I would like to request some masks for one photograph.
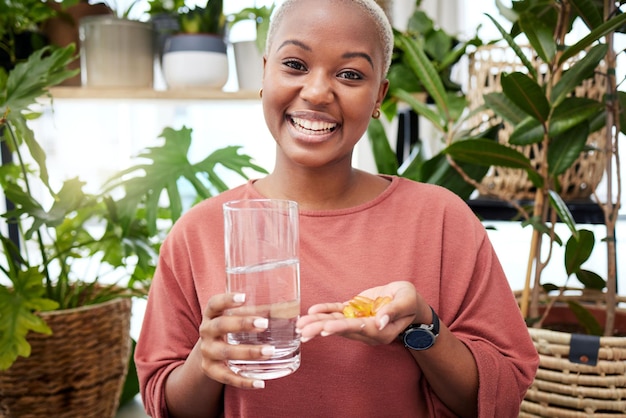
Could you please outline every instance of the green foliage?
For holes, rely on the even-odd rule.
[[[398,102],[407,104],[418,114],[428,120],[440,135],[442,143],[452,142],[462,135],[464,114],[467,104],[465,97],[459,86],[450,80],[451,67],[457,63],[470,45],[477,45],[482,43],[476,38],[462,44],[453,37],[435,26],[433,22],[419,7],[410,19],[407,32],[394,31],[395,45],[394,56],[388,76],[389,82],[389,91],[382,107],[389,120],[396,116]],[[382,123],[377,120],[372,120],[368,129],[368,136],[379,173],[399,175],[418,181],[442,185],[456,193],[463,198],[468,198],[474,189],[450,164],[444,154],[439,153],[433,156],[425,155],[422,144],[418,143],[412,151],[408,161],[399,167],[395,154],[391,148]],[[487,171],[485,167],[466,161],[463,166],[468,176],[477,181],[481,179]]]
[[[520,213],[535,230],[533,241],[536,245],[532,257],[535,270],[535,286],[539,286],[542,270],[549,260],[541,260],[541,236],[545,237],[551,246],[555,244],[562,245],[562,240],[555,233],[553,220],[558,219],[566,224],[572,234],[566,245],[564,263],[568,277],[574,275],[585,287],[600,290],[606,288],[607,282],[595,273],[583,269],[582,265],[589,257],[596,242],[591,231],[578,228],[560,195],[561,187],[559,176],[571,168],[582,155],[590,150],[597,153],[605,150],[591,150],[587,143],[588,135],[607,124],[607,106],[606,102],[575,96],[573,91],[582,83],[601,71],[609,77],[615,69],[602,69],[601,64],[611,52],[603,41],[603,36],[622,29],[626,23],[626,15],[618,13],[603,21],[603,3],[589,0],[570,0],[572,14],[565,14],[568,8],[554,0],[517,0],[508,8],[498,1],[499,11],[513,23],[508,33],[493,17],[488,16],[501,33],[503,41],[514,51],[526,70],[501,75],[501,92],[484,95],[486,108],[500,119],[512,125],[513,129],[507,144],[496,144],[480,139],[467,139],[451,144],[443,151],[457,161],[524,170],[537,190],[532,216],[520,206]],[[566,44],[565,38],[578,18],[588,26],[589,32],[574,44]],[[542,151],[542,160],[533,163],[515,147],[536,144]],[[517,36],[521,34],[525,35],[535,56],[534,61],[521,50]],[[605,96],[624,97],[622,92]],[[499,195],[500,199],[511,200],[509,196]]]
[[[191,200],[195,202],[228,189],[222,176],[229,172],[247,179],[245,170],[266,171],[252,163],[251,157],[239,153],[239,147],[228,147],[218,150],[196,163],[191,163],[187,157],[191,143],[191,129],[185,128],[177,131],[167,127],[163,132],[165,144],[149,148],[139,157],[150,161],[130,168],[115,176],[108,188],[94,194],[86,192],[86,184],[77,177],[66,180],[57,188],[49,179],[45,153],[26,122],[39,115],[30,108],[39,98],[47,94],[47,89],[74,75],[76,71],[67,71],[67,66],[74,58],[74,46],[60,49],[47,47],[32,54],[26,62],[17,64],[8,74],[0,68],[0,138],[11,152],[12,162],[0,166],[0,182],[4,195],[14,205],[1,215],[8,225],[17,227],[19,247],[3,228],[1,235],[0,272],[3,280],[0,286],[0,370],[8,368],[19,356],[28,356],[30,352],[27,336],[29,332],[50,333],[49,329],[37,312],[70,308],[101,302],[118,297],[142,296],[146,294],[155,268],[160,244],[169,227],[182,213],[183,190],[179,188],[178,179],[184,179],[192,185]],[[163,191],[167,192],[171,205],[159,206],[159,198]]]
[[[275,3],[273,3],[269,6],[253,7],[247,7],[242,9],[238,12],[228,16],[228,24],[232,27],[237,23],[242,21],[251,20],[255,22],[256,28],[256,38],[255,42],[258,49],[261,53],[264,53],[266,44],[267,36],[269,29],[271,15],[275,7]]]
[[[225,30],[226,18],[223,12],[223,0],[207,0],[207,4],[203,7],[196,6],[190,9],[185,7],[183,11],[178,13],[179,25],[182,33],[197,34],[203,33],[206,34],[216,34],[223,35]]]
[[[117,202],[118,212],[124,216],[133,216],[137,210],[144,212],[148,230],[151,234],[155,234],[158,228],[157,223],[159,219],[168,219],[172,224],[180,217],[184,210],[185,191],[181,186],[183,180],[194,189],[195,198],[192,204],[227,190],[228,186],[218,174],[218,165],[240,175],[243,179],[249,179],[244,170],[249,169],[262,173],[267,173],[267,171],[253,163],[250,156],[239,154],[240,146],[229,146],[218,150],[196,163],[191,162],[188,155],[192,139],[192,129],[184,127],[179,130],[165,128],[161,136],[165,141],[162,146],[148,148],[137,156],[141,159],[146,159],[146,163],[140,163],[122,171],[107,182],[107,189],[111,190],[122,186],[125,190],[125,196]],[[162,192],[167,195],[167,204],[161,201]]]

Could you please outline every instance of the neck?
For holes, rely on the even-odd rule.
[[[301,209],[310,210],[327,210],[347,208],[359,205],[373,199],[387,187],[388,183],[385,179],[356,169],[350,166],[333,170],[304,168],[300,169],[284,169],[277,165],[271,174],[255,183],[257,190],[266,197],[292,200],[297,201]]]

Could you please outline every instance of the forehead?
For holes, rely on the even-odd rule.
[[[275,32],[272,40],[273,48],[277,48],[285,39],[298,39],[305,42],[319,40],[323,40],[325,46],[331,47],[356,48],[365,48],[378,59],[382,59],[384,45],[378,34],[375,21],[367,12],[350,0],[299,0],[292,3],[284,12],[280,19],[276,24]]]

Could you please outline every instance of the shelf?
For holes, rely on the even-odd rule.
[[[50,93],[54,99],[113,99],[150,100],[154,99],[163,100],[259,100],[259,93],[256,91],[245,91],[227,92],[219,90],[211,89],[175,90],[157,90],[146,88],[102,88],[61,86],[51,88]]]
[[[472,210],[483,219],[497,221],[509,221],[514,219],[518,214],[517,210],[510,204],[503,201],[490,198],[477,198],[466,201]],[[596,203],[590,200],[572,201],[566,203],[576,223],[587,224],[604,224],[604,214],[601,207]],[[519,205],[526,206],[532,204],[532,201],[518,201]]]

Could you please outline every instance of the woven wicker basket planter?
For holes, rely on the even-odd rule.
[[[597,362],[594,366],[569,361],[572,333],[543,329],[529,328],[530,335],[540,356],[540,365],[533,384],[526,394],[521,406],[520,417],[573,418],[594,417],[594,418],[626,416],[626,337],[599,337],[600,343]],[[622,333],[626,317],[622,311],[616,318]],[[603,321],[603,311],[590,308],[599,321]]]
[[[501,90],[500,77],[503,72],[528,72],[511,48],[495,45],[482,46],[469,56],[469,78],[468,97],[470,108],[474,109],[485,103],[482,95]],[[559,177],[562,187],[561,197],[567,201],[588,199],[602,178],[605,165],[603,156],[601,152],[590,150],[582,154],[570,169]],[[501,197],[518,200],[532,200],[535,196],[535,188],[529,180],[524,170],[493,166],[483,179],[483,185]],[[593,79],[587,80],[577,88],[575,93],[577,97],[585,97],[601,101],[606,90],[606,78],[599,74]],[[515,148],[530,159],[536,167],[543,153],[539,144]],[[588,136],[587,145],[591,148],[603,149],[606,142],[604,128]],[[470,126],[475,126],[480,123],[484,125],[482,129],[501,121],[492,120],[486,125],[493,113],[480,113],[469,121]],[[498,133],[498,142],[506,144],[513,130],[509,123],[503,123],[503,127]],[[536,70],[539,74],[547,72],[538,64],[539,60],[532,56],[530,48],[521,47],[531,61],[537,64]]]
[[[47,312],[42,315],[53,330],[53,335],[30,334],[28,339],[32,347],[31,357],[19,358],[9,370],[0,372],[0,417],[7,418],[101,418],[114,417],[117,411],[120,396],[127,372],[131,346],[130,330],[131,300],[127,298],[120,298],[103,303],[72,309]]]

